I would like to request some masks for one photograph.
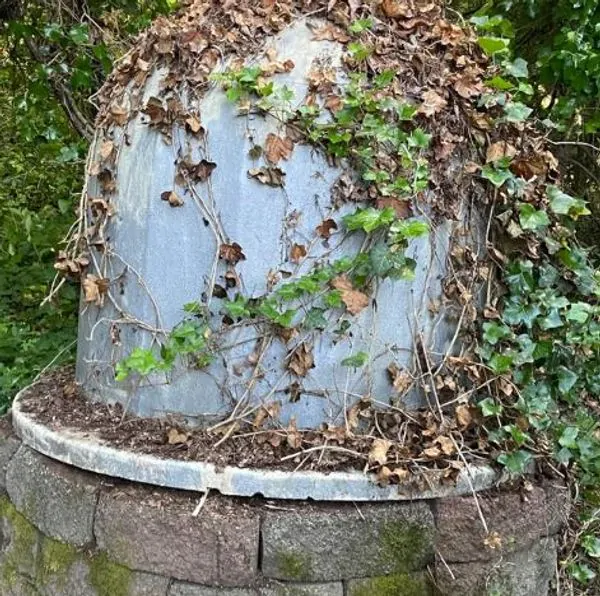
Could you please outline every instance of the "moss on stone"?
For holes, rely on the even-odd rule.
[[[306,555],[290,552],[282,552],[277,554],[276,558],[278,570],[286,579],[301,580],[307,580],[310,576],[310,558]]]
[[[381,542],[381,564],[389,567],[391,572],[399,574],[418,569],[422,567],[428,555],[431,539],[428,529],[416,524],[395,521],[387,523],[380,530]]]
[[[348,596],[430,596],[432,592],[430,584],[423,575],[396,574],[393,575],[367,579],[351,584],[348,591]]]
[[[46,537],[42,542],[41,555],[41,562],[39,576],[39,582],[43,585],[47,584],[50,579],[55,578],[59,586],[63,587],[66,583],[68,571],[79,556],[77,551],[74,547]]]
[[[20,574],[21,565],[28,562],[33,569],[36,565],[38,532],[35,527],[23,516],[17,510],[5,494],[0,499],[0,517],[10,526],[11,540],[0,568],[0,576],[4,585],[8,587],[14,586]]]
[[[89,581],[99,596],[128,596],[130,593],[130,586],[132,578],[132,571],[126,567],[113,562],[109,560],[106,554],[102,553],[93,557],[90,563]]]

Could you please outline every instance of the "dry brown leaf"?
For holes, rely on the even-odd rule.
[[[336,41],[340,43],[347,43],[351,37],[340,28],[330,23],[328,23],[314,30],[313,35],[313,39],[317,41]]]
[[[304,377],[310,369],[314,367],[314,358],[312,346],[306,342],[303,342],[291,351],[288,357],[288,363],[287,368],[296,375],[299,376]]]
[[[510,170],[516,175],[526,180],[530,180],[535,177],[542,177],[548,172],[548,164],[543,155],[528,155],[530,156],[513,161],[510,165]]]
[[[100,151],[100,156],[103,161],[108,160],[112,155],[115,148],[114,142],[110,140],[106,140],[101,144]]]
[[[414,15],[414,13],[407,1],[399,0],[384,0],[381,4],[381,8],[385,16],[392,18],[397,18],[401,17],[408,18],[412,18]]]
[[[129,118],[129,113],[124,107],[113,105],[110,109],[110,114],[113,122],[120,126],[124,126],[127,122]]]
[[[376,207],[379,209],[384,209],[388,207],[392,207],[398,219],[404,219],[410,217],[412,214],[410,201],[391,197],[379,197],[376,202]]]
[[[270,402],[260,408],[256,414],[252,425],[256,428],[260,428],[268,418],[276,419],[280,416],[281,406],[280,402]]]
[[[446,455],[451,455],[455,453],[456,449],[454,442],[448,437],[442,436],[437,437],[435,442],[439,445],[442,451]]]
[[[240,261],[246,259],[241,246],[238,243],[234,242],[230,244],[222,244],[219,249],[219,257],[224,260],[234,265]]]
[[[185,120],[186,129],[193,134],[204,134],[204,129],[201,124],[200,118],[194,115],[189,115]]]
[[[293,150],[293,142],[288,136],[282,138],[272,133],[269,133],[266,138],[264,152],[266,158],[270,163],[275,164],[282,159],[288,160]]]
[[[290,253],[290,260],[295,263],[298,263],[306,256],[307,252],[305,245],[293,244]]]
[[[502,547],[502,539],[500,535],[497,531],[493,531],[488,534],[484,540],[483,544],[487,547],[493,550],[497,549]]]
[[[286,440],[288,445],[293,449],[300,449],[302,446],[302,435],[298,432],[296,422],[294,417],[291,417],[289,424],[287,428],[287,435]]]
[[[431,459],[435,459],[440,457],[442,453],[438,447],[432,446],[434,447],[430,447],[423,450],[423,455]]]
[[[150,97],[142,111],[144,113],[149,117],[151,125],[158,125],[163,123],[167,118],[167,112],[161,99],[156,97]]]
[[[490,163],[495,162],[505,157],[511,158],[515,156],[517,152],[514,146],[506,141],[498,141],[488,146],[486,153],[486,163]]]
[[[184,201],[173,191],[166,191],[161,194],[161,200],[168,202],[171,207],[179,207],[183,205]]]
[[[248,171],[248,176],[257,180],[263,184],[274,187],[283,187],[285,174],[279,167],[262,167],[260,168],[253,168]]]
[[[336,223],[333,219],[326,219],[319,224],[316,228],[317,235],[322,238],[329,239],[331,235],[333,230],[339,229]]]
[[[202,159],[199,163],[195,165],[192,174],[196,179],[202,182],[206,181],[212,174],[212,172],[216,169],[217,165],[215,162],[211,162],[204,159]]]
[[[392,363],[388,366],[387,371],[395,391],[402,396],[413,384],[413,380],[406,370],[402,370],[394,363]]]
[[[340,110],[343,106],[343,101],[341,97],[337,95],[333,94],[329,94],[326,98],[324,104],[325,108],[330,110],[334,114]]]
[[[378,438],[374,440],[371,446],[368,456],[368,461],[370,465],[377,464],[383,466],[387,460],[387,454],[392,444],[392,442],[388,440]]]
[[[427,117],[435,115],[447,106],[448,102],[434,90],[425,91],[422,96],[423,101],[418,111]]]
[[[108,194],[112,193],[116,191],[116,181],[111,170],[106,168],[97,173],[97,179],[102,188],[103,191]]]
[[[102,308],[104,301],[104,297],[109,287],[110,281],[106,278],[101,278],[92,274],[88,274],[82,282],[84,293],[84,300],[88,303],[93,303]]]
[[[467,73],[455,79],[454,88],[461,97],[468,99],[481,95],[483,88],[483,84],[481,80],[469,73]]]
[[[167,441],[169,445],[173,445],[182,444],[186,443],[188,439],[188,434],[180,431],[175,428],[170,428],[167,433]]]
[[[462,430],[466,429],[471,423],[473,419],[469,406],[465,404],[461,404],[456,407],[455,416],[457,422]]]
[[[460,44],[465,40],[466,36],[465,32],[458,26],[450,23],[442,19],[439,19],[433,29],[433,34],[439,37],[440,42],[444,45],[450,45],[454,46]]]
[[[332,287],[340,291],[342,301],[343,301],[347,309],[351,314],[356,315],[369,305],[370,298],[361,291],[354,289],[352,283],[345,273],[333,279],[331,283]]]

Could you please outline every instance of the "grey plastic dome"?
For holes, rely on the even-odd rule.
[[[324,317],[317,329],[276,330],[254,319],[240,320],[223,313],[223,300],[259,298],[323,265],[359,253],[365,235],[347,233],[341,219],[364,203],[338,200],[339,185],[351,185],[356,176],[344,160],[333,161],[313,146],[297,142],[284,148],[276,166],[268,162],[263,151],[269,134],[284,138],[287,125],[275,116],[251,109],[247,114],[228,99],[220,83],[210,78],[199,95],[190,93],[188,85],[169,77],[169,69],[137,60],[145,76],[124,86],[110,123],[100,121],[87,184],[87,237],[92,249],[87,291],[81,305],[76,376],[90,398],[123,404],[129,412],[146,416],[182,415],[195,424],[207,425],[258,406],[279,402],[281,423],[288,424],[292,417],[302,429],[341,422],[354,402],[366,396],[381,408],[392,403],[407,410],[427,404],[427,395],[411,387],[411,375],[424,374],[423,366],[436,367],[446,353],[457,353],[461,347],[455,331],[460,312],[445,309],[443,285],[449,275],[448,262],[452,238],[479,250],[482,228],[467,196],[451,199],[459,204],[455,220],[434,217],[425,199],[413,204],[414,217],[430,223],[430,234],[412,241],[406,253],[417,262],[413,281],[386,279],[375,284],[366,302],[353,309],[342,306],[318,314]],[[272,81],[293,91],[292,110],[305,103],[310,93],[309,75],[316,65],[335,71],[337,82],[347,77],[343,67],[344,45],[338,41],[315,38],[316,17],[298,18],[263,43],[260,51],[243,58],[246,65],[291,59],[294,67],[272,74]],[[172,370],[115,381],[116,364],[139,346],[159,351],[166,334],[187,316],[182,307],[197,302],[207,313],[214,360],[204,367],[179,359]],[[177,109],[193,117],[172,122],[163,117],[173,96],[182,104]],[[226,72],[234,58],[218,56],[214,72]],[[425,345],[433,360],[428,365],[418,361],[417,345]],[[450,179],[464,164],[449,161],[446,165]],[[222,247],[233,247],[238,256],[224,258]],[[261,175],[281,178],[261,182]],[[119,106],[133,116],[124,119]],[[299,314],[311,309],[297,304]],[[356,356],[369,355],[363,364]]]

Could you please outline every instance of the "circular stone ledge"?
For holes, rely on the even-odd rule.
[[[444,483],[441,474],[433,472],[426,477],[427,489],[418,489],[409,484],[392,485],[385,487],[378,486],[372,476],[356,471],[344,471],[327,473],[311,471],[288,471],[230,467],[220,467],[208,462],[167,459],[113,447],[91,433],[72,430],[54,430],[37,422],[20,408],[20,399],[26,390],[22,390],[15,400],[12,409],[13,426],[17,434],[26,445],[51,458],[87,471],[141,483],[199,492],[216,490],[225,495],[249,497],[260,495],[266,498],[327,501],[399,501],[469,495],[492,487],[503,481],[491,466],[468,466],[461,470],[455,483]]]

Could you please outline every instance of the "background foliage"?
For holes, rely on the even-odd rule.
[[[74,211],[81,186],[82,168],[94,117],[94,105],[89,100],[112,67],[113,61],[127,48],[131,36],[148,25],[157,14],[170,12],[176,6],[172,0],[139,1],[135,0],[74,0],[22,1],[8,0],[0,3],[0,371],[0,409],[5,409],[16,392],[52,361],[63,362],[73,357],[78,289],[71,285],[59,297],[59,302],[40,307],[54,273],[52,266],[56,252],[75,216]]]

